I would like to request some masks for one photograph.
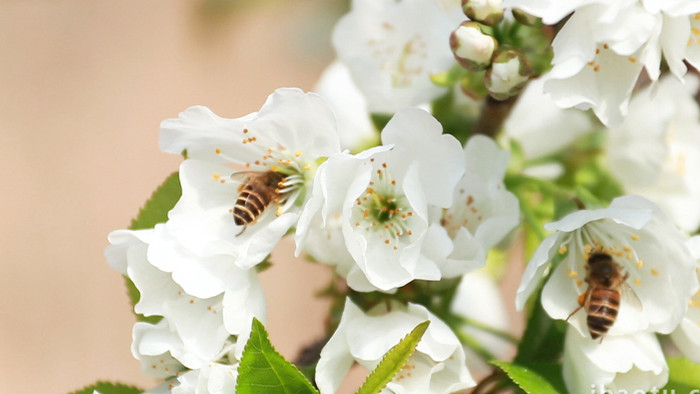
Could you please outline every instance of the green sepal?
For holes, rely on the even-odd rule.
[[[449,70],[441,73],[431,74],[430,78],[433,83],[438,86],[450,88],[454,86],[461,78],[465,74],[469,72],[457,63]]]
[[[418,325],[397,344],[386,353],[381,361],[366,379],[360,388],[358,389],[357,394],[377,394],[383,389],[404,366],[412,355],[427,329],[431,321],[424,321]]]
[[[96,382],[96,383],[76,391],[69,393],[72,394],[92,394],[96,390],[101,394],[139,394],[145,391],[136,387],[120,383],[109,382],[101,381]]]
[[[669,382],[658,392],[666,392],[671,393],[674,389],[676,393],[687,393],[696,392],[700,387],[700,364],[695,363],[685,358],[671,358],[667,360],[669,368]]]
[[[236,394],[266,394],[291,393],[298,394],[318,392],[297,368],[276,351],[270,342],[268,334],[260,321],[254,317],[250,337],[245,345],[238,369],[238,376],[236,386]]]
[[[511,380],[527,393],[540,394],[559,394],[560,392],[553,387],[549,382],[533,369],[504,361],[492,361],[491,364],[495,365],[505,372]]]

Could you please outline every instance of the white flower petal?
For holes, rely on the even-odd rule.
[[[335,25],[332,40],[339,59],[348,66],[355,82],[366,97],[370,112],[392,113],[406,106],[413,106],[428,102],[445,93],[445,88],[434,85],[430,79],[430,74],[445,71],[455,62],[449,46],[449,36],[454,23],[437,1],[408,0],[397,2],[390,0],[353,0],[350,12]]]
[[[544,239],[535,251],[526,268],[517,291],[515,301],[516,309],[520,311],[524,308],[525,304],[532,293],[537,287],[540,281],[545,274],[549,267],[549,262],[556,251],[553,247],[559,240],[558,234],[552,234]]]
[[[640,333],[636,335],[606,338],[601,343],[580,335],[575,329],[569,329],[566,333],[563,372],[565,381],[570,392],[602,392],[607,389],[617,392],[624,390],[631,392],[638,390],[644,392],[665,386],[668,377],[668,368],[658,342],[654,335],[647,333]]]
[[[417,393],[446,393],[461,390],[475,384],[466,368],[464,354],[458,339],[450,329],[422,306],[410,304],[405,309],[397,304],[387,314],[376,310],[371,314],[365,314],[347,299],[340,325],[322,351],[316,372],[316,380],[322,393],[333,393],[354,360],[367,369],[373,369],[379,362],[385,353],[421,322],[429,319],[431,323],[418,346],[416,352],[409,361],[411,374],[401,374],[393,379],[390,387],[394,392]]]

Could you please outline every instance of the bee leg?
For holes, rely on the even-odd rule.
[[[243,227],[239,233],[235,235],[237,237],[241,235],[246,230],[247,226],[247,224],[244,224]]]
[[[565,320],[566,321],[567,321],[577,312],[582,308],[583,308],[583,305],[581,305],[575,309]]]
[[[580,294],[578,298],[579,307],[578,307],[564,320],[567,321],[577,312],[583,307],[585,303],[586,293],[585,291],[584,293]]]

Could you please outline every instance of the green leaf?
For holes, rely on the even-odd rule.
[[[240,394],[291,393],[298,394],[318,392],[297,368],[276,351],[269,341],[268,334],[260,320],[253,319],[251,335],[245,346],[238,370],[238,377],[236,385],[236,392]]]
[[[667,384],[660,392],[672,392],[673,389],[677,393],[689,393],[700,388],[700,364],[697,364],[685,358],[668,358],[669,372],[669,380]]]
[[[357,392],[357,394],[375,394],[380,392],[393,378],[403,367],[411,356],[429,326],[430,321],[425,321],[417,326],[396,345],[386,353],[382,360],[370,374]]]
[[[563,378],[562,365],[560,362],[530,362],[526,366],[549,382],[558,392],[565,393],[567,392],[566,386]]]
[[[504,361],[493,361],[492,364],[498,367],[506,373],[511,380],[515,383],[523,390],[528,393],[543,394],[559,394],[559,392],[546,380],[532,369]]]
[[[181,188],[179,179],[179,175],[176,171],[168,177],[152,194],[150,198],[140,210],[136,218],[132,220],[131,225],[128,227],[133,230],[152,228],[157,224],[167,221],[167,214],[175,205],[181,195]]]
[[[181,195],[181,188],[179,178],[179,174],[176,172],[168,176],[164,182],[153,192],[151,196],[140,210],[136,218],[133,219],[129,228],[133,230],[153,228],[157,224],[167,221],[167,214],[175,205]],[[130,301],[133,308],[140,299],[140,293],[131,280],[125,276],[125,283]],[[137,320],[154,324],[161,320],[161,316],[151,316],[147,317],[140,314],[136,314]]]
[[[115,383],[109,382],[99,381],[94,384],[73,392],[69,394],[93,394],[93,391],[97,390],[101,394],[139,394],[145,391],[136,387],[123,384],[119,383]]]

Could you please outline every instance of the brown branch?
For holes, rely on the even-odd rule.
[[[500,101],[495,99],[490,96],[487,97],[481,111],[479,118],[474,125],[472,130],[472,134],[480,134],[495,138],[500,131],[504,122],[507,118],[518,99],[519,94],[502,101]]]

